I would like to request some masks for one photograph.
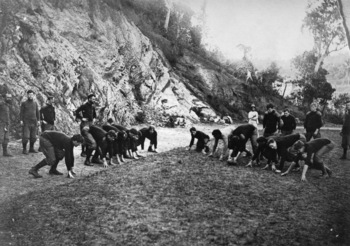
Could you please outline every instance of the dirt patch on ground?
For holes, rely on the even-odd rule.
[[[347,232],[350,228],[349,193],[348,189],[350,170],[349,161],[339,161],[340,147],[332,152],[326,161],[335,173],[331,179],[319,179],[317,170],[308,173],[309,183],[300,183],[300,174],[292,174],[283,178],[276,174],[256,168],[249,169],[242,166],[249,160],[243,157],[237,166],[229,166],[215,159],[211,159],[194,152],[189,153],[182,147],[174,149],[174,147],[187,146],[191,138],[187,128],[168,129],[158,128],[160,143],[159,150],[165,153],[149,155],[143,160],[131,161],[124,165],[101,171],[102,167],[84,167],[78,149],[76,166],[80,177],[73,181],[63,177],[51,177],[46,174],[48,170],[43,170],[44,178],[37,180],[28,175],[28,169],[42,158],[42,154],[23,156],[15,148],[16,157],[9,159],[1,158],[1,198],[2,244],[23,245],[121,245],[245,245],[348,245],[350,238]],[[333,139],[336,143],[340,142],[338,132],[328,131],[323,134]],[[196,128],[210,134],[216,126],[203,125]],[[59,169],[64,172],[64,164]]]

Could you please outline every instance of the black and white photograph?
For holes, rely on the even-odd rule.
[[[350,245],[350,96],[350,0],[0,0],[0,246],[55,246],[59,245],[114,246],[177,246],[222,245],[295,246]]]

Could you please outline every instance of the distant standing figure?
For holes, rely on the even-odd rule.
[[[8,150],[9,136],[10,119],[9,104],[11,104],[12,100],[12,95],[10,94],[6,94],[5,97],[5,101],[1,95],[0,96],[0,143],[2,144],[3,152],[3,156],[6,157],[12,157]]]
[[[342,136],[342,142],[343,154],[340,159],[344,160],[347,159],[347,151],[350,145],[350,102],[347,102],[346,107],[345,117],[344,121],[340,135]]]
[[[277,133],[277,129],[279,129],[281,124],[280,116],[275,110],[273,105],[272,104],[268,104],[267,106],[267,110],[265,113],[263,121],[264,134],[262,135],[265,137],[269,137],[274,135]]]
[[[46,131],[47,130],[54,130],[54,123],[56,119],[55,109],[53,105],[53,97],[51,96],[50,95],[47,99],[46,105],[41,108],[40,111],[41,128],[42,132]]]
[[[313,137],[314,139],[321,138],[320,128],[323,126],[322,117],[322,116],[321,112],[317,110],[317,104],[313,103],[310,106],[310,111],[307,113],[306,118],[304,123],[304,127],[306,131],[305,137],[306,135],[306,140],[309,141]]]
[[[76,111],[76,119],[81,120],[80,127],[81,135],[82,133],[82,129],[87,126],[88,128],[93,125],[94,121],[95,120],[97,116],[95,108],[95,104],[94,102],[96,98],[95,94],[89,94],[87,100],[88,98],[88,101],[79,107]],[[85,144],[83,145],[82,146],[82,151],[81,155],[82,157],[86,157],[86,148]]]
[[[250,70],[248,69],[247,68],[247,73],[246,78],[247,76],[246,81],[247,83],[249,80],[253,81],[252,75]]]
[[[39,126],[40,122],[40,117],[38,105],[34,100],[34,95],[35,97],[34,91],[28,89],[27,94],[28,99],[26,101],[22,102],[20,110],[20,123],[22,127],[22,138],[23,154],[28,154],[27,147],[28,139],[30,142],[30,147],[29,152],[32,153],[36,153],[38,152],[34,150],[34,145],[36,141],[37,127]]]
[[[251,110],[248,114],[248,123],[254,125],[257,129],[259,122],[258,120],[259,116],[257,110],[256,112],[256,108],[255,104],[252,104],[251,106]],[[259,133],[258,136],[259,138]]]
[[[281,117],[281,119],[283,123],[281,127],[281,135],[284,136],[292,134],[293,132],[296,128],[296,122],[295,117],[291,115],[288,108],[286,108],[285,110],[284,108],[284,113]]]

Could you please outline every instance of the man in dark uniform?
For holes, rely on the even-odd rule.
[[[144,150],[144,143],[146,138],[148,138],[150,141],[150,145],[148,149],[148,152],[153,152],[157,153],[157,131],[156,131],[154,126],[148,126],[150,127],[143,128],[139,130],[141,132],[141,136],[139,140],[141,145],[141,149]],[[153,147],[154,145],[154,149]]]
[[[29,170],[29,174],[33,175],[36,178],[40,178],[42,177],[38,172],[39,169],[47,165],[51,166],[49,174],[54,175],[63,175],[56,169],[60,160],[65,159],[66,166],[68,171],[68,178],[74,178],[75,173],[73,169],[74,165],[74,156],[73,149],[84,141],[83,137],[79,134],[75,135],[71,138],[63,133],[55,131],[47,131],[42,133],[40,137],[40,146],[45,157],[43,160]]]
[[[32,153],[36,153],[38,152],[34,150],[34,144],[36,141],[37,127],[39,126],[40,122],[40,118],[38,105],[34,100],[34,95],[35,97],[34,91],[28,89],[27,94],[28,98],[26,101],[22,102],[20,110],[20,123],[22,127],[22,138],[23,154],[28,154],[27,147],[28,139],[30,142],[30,147],[29,152]]]
[[[267,106],[267,110],[265,113],[263,120],[263,127],[264,131],[263,136],[265,137],[269,137],[274,135],[277,133],[277,129],[280,129],[281,123],[280,116],[275,110],[273,105],[272,104],[268,104]]]
[[[343,154],[340,159],[343,160],[347,159],[347,151],[350,145],[350,100],[346,105],[346,109],[344,122],[340,134],[342,137],[342,142]]]
[[[113,154],[116,156],[118,164],[125,161],[124,159],[123,152],[125,150],[125,146],[127,138],[127,134],[125,131],[121,131],[115,127],[110,124],[114,123],[112,119],[109,119],[106,124],[102,126],[102,129],[106,131],[107,132],[111,130],[115,131],[116,133],[116,137],[113,146]]]
[[[56,119],[55,109],[53,105],[53,98],[52,96],[48,96],[47,100],[46,105],[41,108],[39,112],[40,112],[41,127],[41,131],[43,132],[47,130],[54,130],[54,123]]]
[[[295,117],[291,115],[288,108],[286,108],[285,110],[284,108],[284,113],[281,117],[282,125],[280,129],[281,131],[281,135],[284,136],[292,134],[293,132],[296,128],[296,122]]]
[[[122,126],[114,124],[111,125],[115,127],[120,131],[122,131],[127,133],[127,138],[125,142],[123,153],[124,157],[127,158],[126,152],[128,152],[130,158],[138,159],[138,157],[143,157],[143,156],[138,154],[137,149],[138,144],[139,146],[139,140],[141,136],[142,133],[133,128],[132,129],[128,129]]]
[[[304,123],[304,127],[306,131],[305,136],[306,136],[306,140],[309,141],[313,137],[314,139],[322,137],[321,136],[320,129],[323,125],[321,112],[317,110],[317,104],[313,103],[310,106],[310,110],[307,114]]]
[[[246,152],[249,156],[253,155],[246,149],[246,144],[249,138],[252,146],[253,153],[255,153],[257,148],[257,129],[254,125],[250,124],[239,125],[235,130],[234,129],[231,133],[228,138],[229,159],[228,160],[229,164],[231,162],[236,163],[238,157],[242,152]],[[233,161],[232,159],[233,156]]]
[[[10,117],[9,109],[9,105],[12,101],[12,95],[10,94],[6,94],[4,99],[0,94],[0,143],[2,144],[3,152],[3,156],[8,157],[12,157],[8,150],[9,137]]]
[[[253,166],[253,162],[256,161],[257,165],[259,165],[260,157],[261,156],[265,157],[267,160],[267,165],[262,169],[265,169],[270,166],[272,165],[272,170],[276,170],[275,164],[277,164],[278,160],[277,151],[273,149],[272,149],[270,145],[273,144],[273,139],[277,137],[273,137],[267,138],[263,137],[259,137],[257,140],[258,146],[255,153],[254,154],[251,161],[245,166],[247,167],[251,167]]]
[[[80,126],[81,133],[82,133],[82,129],[86,126],[88,127],[92,126],[97,116],[95,108],[95,104],[94,104],[96,97],[94,94],[89,94],[88,97],[88,101],[82,105],[75,111],[76,117],[76,119],[81,121]],[[82,157],[86,157],[86,147],[84,143],[82,146],[82,151],[81,155]]]
[[[307,181],[306,176],[307,171],[309,167],[315,169],[322,170],[322,175],[326,174],[329,178],[332,173],[330,169],[323,163],[322,158],[329,152],[334,149],[335,145],[331,140],[324,138],[318,138],[306,143],[302,141],[297,141],[292,148],[300,152],[299,153],[300,159],[304,160],[305,162],[302,173],[301,181]]]
[[[272,152],[276,152],[277,156],[279,160],[279,165],[278,169],[272,168],[274,172],[281,173],[284,167],[285,160],[286,161],[288,161],[288,148],[289,148],[297,141],[307,142],[304,134],[296,133],[297,134],[293,134],[285,136],[280,136],[273,138],[269,139],[269,143],[267,149]]]
[[[194,143],[195,138],[199,139],[198,140],[196,146],[196,151],[199,152],[203,151],[203,153],[209,152],[209,148],[207,145],[209,141],[209,136],[204,133],[200,131],[197,131],[195,127],[190,128],[191,138],[190,144],[188,148],[189,151]]]

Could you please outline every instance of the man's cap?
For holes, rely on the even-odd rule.
[[[251,104],[251,107],[254,108],[256,107],[255,104]]]
[[[95,97],[97,96],[93,93],[90,93],[87,98],[90,99],[91,97]]]
[[[32,93],[34,93],[35,94],[33,90],[29,89],[27,92],[27,94]]]
[[[47,95],[47,100],[52,100],[54,97],[50,95],[48,97]]]
[[[196,128],[195,127],[191,127],[190,129],[191,133],[192,131],[196,131]]]
[[[111,118],[110,118],[106,121],[111,124],[112,123],[115,121]]]

